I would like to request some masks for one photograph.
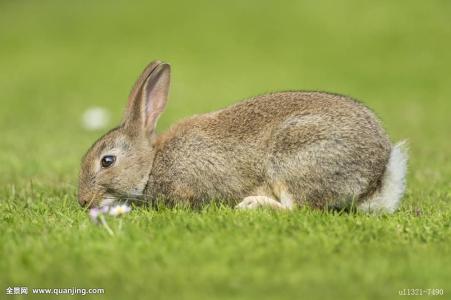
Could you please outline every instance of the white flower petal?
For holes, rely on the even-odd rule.
[[[117,205],[110,208],[109,214],[113,216],[119,216],[127,213],[131,211],[131,207],[125,204],[121,204],[123,205]]]

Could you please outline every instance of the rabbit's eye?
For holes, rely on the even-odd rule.
[[[103,168],[107,168],[113,165],[116,159],[116,157],[112,155],[107,155],[103,157],[102,157],[101,161],[101,165]]]

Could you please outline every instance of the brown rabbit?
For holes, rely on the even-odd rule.
[[[365,106],[346,96],[321,92],[294,91],[273,93],[255,97],[221,110],[189,118],[178,123],[160,136],[155,133],[156,123],[166,104],[170,82],[170,65],[156,60],[146,68],[131,91],[123,123],[100,138],[88,151],[82,161],[79,186],[79,202],[90,207],[108,205],[115,201],[131,200],[152,202],[159,198],[170,203],[197,205],[219,199],[238,208],[270,207],[288,209],[301,205],[323,208],[330,207],[348,207],[354,203],[362,211],[395,212],[403,193],[407,159],[403,144],[392,146],[377,117]]]

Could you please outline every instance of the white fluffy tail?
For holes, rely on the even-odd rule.
[[[367,212],[378,212],[393,213],[399,206],[400,202],[405,190],[405,186],[408,156],[406,142],[404,141],[395,145],[392,149],[382,182],[382,186],[380,190],[375,193],[357,207],[359,210]]]

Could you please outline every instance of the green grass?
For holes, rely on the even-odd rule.
[[[4,290],[7,286],[105,288],[106,295],[91,298],[212,299],[361,299],[398,298],[398,290],[406,288],[443,288],[448,299],[451,292],[451,159],[451,83],[451,3],[447,1],[283,1],[196,1],[151,3],[122,1],[78,1],[74,3],[55,1],[0,1],[0,289],[0,298],[6,297]],[[101,132],[87,132],[80,125],[81,114],[90,106],[99,105],[110,109],[115,123],[119,122],[129,89],[146,63],[157,58],[172,62],[173,82],[169,104],[158,128],[163,130],[180,118],[220,108],[246,97],[269,91],[292,89],[325,90],[347,94],[362,100],[379,114],[394,141],[408,138],[410,145],[410,161],[407,193],[399,212],[389,216],[370,216],[362,214],[341,214],[304,209],[286,213],[267,211],[240,212],[224,207],[210,207],[195,212],[183,209],[135,210],[124,218],[108,220],[116,236],[111,236],[102,227],[92,224],[76,202],[77,175],[81,156]]]

